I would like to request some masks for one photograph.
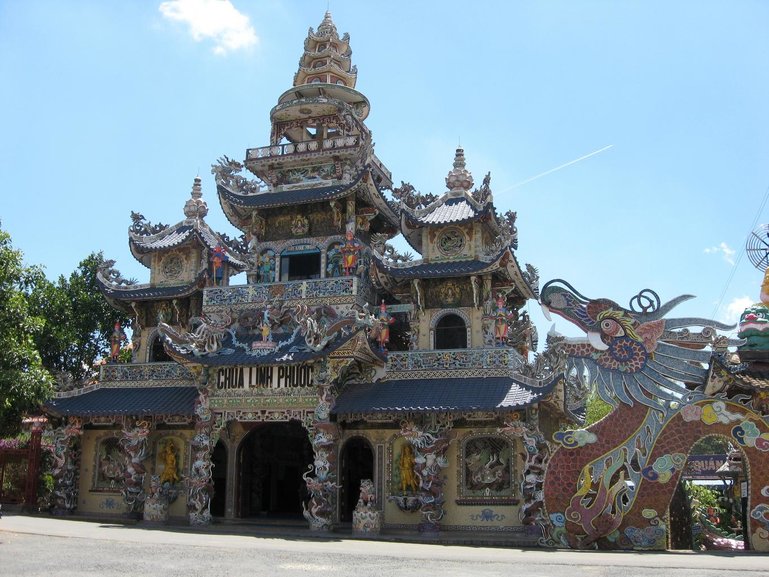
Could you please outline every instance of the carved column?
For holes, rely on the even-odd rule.
[[[337,495],[339,486],[336,482],[338,477],[338,465],[337,458],[338,452],[339,430],[336,424],[330,422],[330,412],[334,401],[327,361],[323,360],[315,377],[318,389],[319,400],[313,416],[304,423],[314,452],[314,463],[303,476],[310,496],[309,504],[303,504],[303,513],[309,524],[311,530],[322,531],[332,531],[336,509]],[[309,476],[314,471],[315,475]]]
[[[519,510],[519,517],[523,525],[527,528],[527,532],[543,535],[545,530],[549,523],[544,513],[544,484],[546,467],[553,450],[552,445],[548,442],[539,428],[535,417],[534,423],[526,423],[520,420],[508,420],[498,431],[512,439],[521,439],[526,450],[525,455],[526,462],[521,485],[522,504]]]
[[[80,451],[80,437],[82,433],[82,421],[75,417],[69,417],[68,421],[53,431],[53,456],[52,475],[55,481],[54,492],[54,506],[53,513],[58,515],[71,514],[77,509],[78,496],[78,487]]]
[[[419,532],[436,532],[440,530],[440,522],[445,514],[443,505],[445,501],[444,492],[445,477],[442,472],[448,465],[446,454],[452,438],[452,430],[453,422],[450,416],[442,416],[430,415],[428,423],[422,426],[412,421],[402,421],[401,426],[401,434],[410,443],[414,450],[414,470],[419,480],[419,493],[420,511],[422,519],[419,525]]]
[[[148,439],[151,429],[151,422],[147,420],[138,420],[127,419],[125,423],[120,444],[126,455],[126,467],[121,492],[127,507],[127,513],[132,516],[142,516],[146,494],[144,487],[144,481],[146,473],[144,462],[148,455]]]
[[[191,466],[190,473],[186,480],[188,492],[187,499],[187,506],[190,525],[195,526],[211,524],[210,501],[213,489],[211,456],[212,450],[217,441],[220,428],[215,425],[213,414],[209,406],[209,392],[207,387],[208,373],[205,368],[200,375],[198,386],[199,393],[195,405],[195,434],[190,442],[191,448]]]

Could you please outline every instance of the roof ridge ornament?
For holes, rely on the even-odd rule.
[[[184,214],[189,219],[203,219],[208,213],[207,203],[202,198],[202,186],[200,177],[196,176],[194,179],[191,194],[191,198],[184,204]]]
[[[461,146],[456,149],[455,158],[453,164],[453,168],[448,174],[446,178],[446,184],[450,193],[466,193],[473,185],[473,179],[471,174],[466,168],[464,150]]]

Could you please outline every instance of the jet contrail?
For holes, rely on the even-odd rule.
[[[542,177],[569,166],[593,156],[598,154],[613,147],[613,144],[610,144],[580,157],[565,163],[541,173],[515,184],[501,192],[507,192],[531,182]]]

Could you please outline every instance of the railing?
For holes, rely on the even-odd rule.
[[[287,301],[346,296],[358,296],[363,288],[358,277],[348,276],[283,282],[279,283],[269,283],[227,287],[209,287],[204,290],[203,301],[203,306],[207,308],[211,307],[230,306],[245,304],[259,304],[279,299]]]
[[[253,148],[247,150],[247,160],[266,158],[283,157],[293,155],[297,155],[327,151],[349,149],[356,148],[359,144],[359,136],[355,135],[349,135],[317,140],[306,141],[295,143],[290,143]]]
[[[513,349],[505,349],[490,348],[486,349],[464,349],[392,352],[388,354],[386,370],[389,378],[397,378],[396,373],[403,372],[413,374],[421,371],[430,372],[459,371],[470,370],[482,372],[492,372],[508,374],[518,373],[525,363],[524,358]]]
[[[175,362],[155,362],[153,363],[126,363],[108,364],[100,366],[100,375],[98,383],[76,390],[58,393],[56,397],[64,397],[83,393],[91,389],[114,386],[138,386],[143,384],[151,386],[173,386],[190,385],[195,378],[186,367]]]

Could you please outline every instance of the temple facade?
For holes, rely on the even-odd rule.
[[[270,112],[269,144],[246,150],[242,162],[223,157],[213,166],[219,205],[241,236],[234,240],[209,228],[201,179],[195,178],[177,225],[153,224],[134,212],[128,234],[131,254],[149,269],[149,284],[126,282],[110,261],[98,276],[105,298],[132,317],[132,363],[117,363],[123,327],[117,327],[112,361],[102,366],[98,382],[58,394],[45,408],[55,423],[57,510],[87,515],[128,513],[149,521],[186,518],[192,524],[278,516],[304,518],[312,529],[371,533],[391,529],[427,532],[462,530],[508,532],[516,542],[536,542],[542,515],[544,473],[549,439],[562,425],[579,421],[584,399],[545,354],[530,362],[538,337],[523,308],[539,295],[537,270],[519,263],[515,212],[497,213],[488,174],[477,187],[460,147],[448,161],[443,194],[422,194],[406,183],[394,187],[391,173],[375,154],[371,132],[365,123],[371,104],[357,88],[348,34],[340,36],[328,12],[316,30],[310,28],[294,81]],[[389,242],[400,233],[415,254],[399,252]]]

